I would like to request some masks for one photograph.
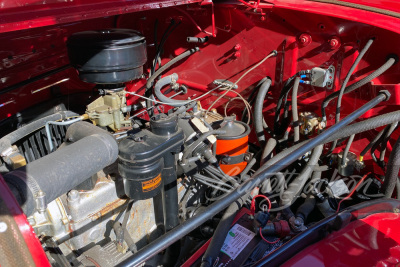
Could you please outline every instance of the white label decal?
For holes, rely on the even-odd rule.
[[[255,236],[255,233],[243,227],[238,224],[235,224],[231,229],[228,234],[226,238],[222,247],[221,251],[227,255],[233,260],[235,260],[235,259]]]

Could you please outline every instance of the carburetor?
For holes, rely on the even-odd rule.
[[[67,42],[69,59],[73,67],[77,69],[80,79],[85,82],[96,84],[99,90],[103,95],[87,106],[86,113],[91,121],[100,127],[108,127],[115,131],[123,127],[128,127],[132,125],[129,119],[124,119],[123,113],[129,112],[129,106],[127,108],[124,87],[124,83],[141,78],[143,74],[143,67],[147,60],[146,49],[146,39],[134,30],[124,29],[105,29],[103,30],[78,32],[70,36]]]

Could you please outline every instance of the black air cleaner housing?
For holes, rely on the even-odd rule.
[[[107,29],[105,30],[87,31],[75,33],[70,36],[67,42],[68,54],[72,66],[78,70],[80,79],[88,83],[105,84],[113,84],[126,82],[140,78],[143,73],[143,65],[147,62],[146,49],[146,39],[134,30],[126,29]]]

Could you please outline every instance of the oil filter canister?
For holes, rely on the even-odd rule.
[[[140,200],[152,198],[161,192],[161,190],[164,186],[176,181],[176,167],[175,154],[180,152],[183,143],[184,137],[183,131],[177,125],[177,117],[168,117],[164,115],[151,118],[150,129],[132,131],[128,132],[128,137],[122,140],[119,144],[119,153],[118,166],[119,172],[123,179],[125,194],[130,198],[136,200]]]
[[[163,167],[163,158],[158,156],[159,155],[153,156],[159,152],[150,148],[161,141],[149,132],[145,131],[142,131],[123,140],[119,144],[119,149],[118,170],[123,179],[125,194],[130,198],[136,200],[142,200],[151,198],[160,193],[163,185],[161,174]],[[147,136],[145,132],[149,133]]]
[[[217,135],[216,150],[216,154],[219,159],[221,168],[227,175],[234,176],[240,174],[244,170],[247,165],[248,149],[248,136],[250,132],[250,127],[246,124],[242,122],[234,120],[234,117],[226,117],[220,124],[220,129],[226,131],[226,133],[222,135]]]

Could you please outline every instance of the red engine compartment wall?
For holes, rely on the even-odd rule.
[[[22,110],[51,98],[58,94],[70,94],[92,90],[93,85],[83,83],[78,79],[74,69],[70,68],[46,78],[8,91],[14,85],[68,64],[65,42],[69,35],[78,31],[113,27],[132,28],[139,31],[146,36],[148,47],[148,68],[155,53],[154,44],[154,22],[158,20],[158,40],[173,18],[181,23],[176,30],[172,33],[165,45],[162,59],[164,63],[194,45],[186,42],[186,36],[197,36],[202,37],[206,35],[198,30],[193,20],[204,30],[212,31],[212,17],[214,14],[217,36],[206,43],[199,45],[201,51],[193,55],[185,61],[172,67],[166,74],[178,73],[180,79],[199,84],[199,89],[191,88],[186,96],[195,97],[203,93],[215,79],[228,79],[234,82],[247,70],[273,50],[278,50],[278,56],[267,61],[240,82],[238,91],[246,97],[253,89],[256,83],[265,76],[271,77],[273,81],[265,106],[264,112],[267,122],[271,125],[277,98],[285,80],[300,70],[334,65],[336,69],[334,90],[329,90],[303,85],[299,90],[299,111],[313,111],[320,115],[321,101],[329,94],[338,89],[351,65],[369,38],[375,37],[374,43],[352,76],[351,82],[363,78],[384,63],[388,55],[392,53],[400,54],[399,20],[388,16],[343,7],[305,1],[273,1],[273,4],[263,3],[256,11],[241,5],[225,4],[215,4],[214,10],[208,5],[193,4],[177,7],[164,7],[160,1],[157,9],[93,19],[82,18],[70,23],[49,26],[10,32],[0,33],[0,119],[12,116]],[[346,115],[376,95],[378,91],[384,88],[393,93],[390,100],[365,114],[364,118],[397,109],[400,103],[399,82],[399,65],[396,65],[371,83],[356,91],[345,96],[343,100],[342,116]],[[241,115],[244,105],[236,100],[229,103],[227,114]],[[371,138],[372,134],[358,137],[353,146],[355,150],[361,150],[365,145],[365,138]],[[134,81],[128,88],[140,94],[144,91],[143,82]],[[223,114],[223,105],[233,97],[229,95],[217,103],[218,111]],[[219,94],[212,95],[201,102],[206,109]],[[333,119],[335,109],[333,100],[327,111],[329,120]],[[301,35],[311,36],[312,41],[307,45],[303,45],[300,40]],[[88,9],[94,2],[81,2],[81,8],[91,14]],[[58,12],[66,7],[61,5],[59,10],[49,11],[55,17],[59,16]],[[101,2],[94,10],[108,6]],[[331,39],[338,41],[338,46],[332,46]],[[5,17],[2,23],[3,29],[8,22]],[[18,8],[9,6],[9,17],[13,8]],[[137,11],[126,9],[123,13]],[[127,102],[136,101],[135,96]],[[40,5],[32,10],[44,7]],[[368,22],[368,15],[373,16]]]

